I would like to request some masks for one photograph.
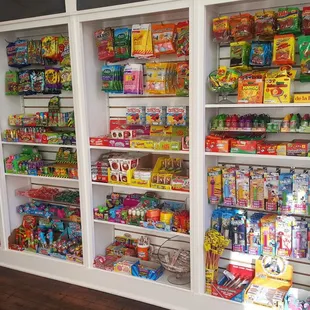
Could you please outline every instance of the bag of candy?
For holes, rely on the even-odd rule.
[[[37,93],[43,93],[45,88],[45,75],[44,70],[32,70],[30,74],[31,85],[31,89],[34,94]]]
[[[271,65],[272,53],[271,43],[269,42],[265,42],[253,41],[251,46],[250,59],[249,64],[252,66],[269,66]]]
[[[58,60],[61,66],[69,66],[71,65],[70,56],[70,51],[69,38],[67,37],[62,36],[58,38],[58,51],[59,55],[58,56]]]
[[[272,39],[274,35],[276,32],[276,15],[274,11],[263,11],[259,12],[256,12],[254,18],[254,31],[255,35],[259,37],[259,39],[263,39],[265,40]]]
[[[119,65],[104,65],[106,66],[102,66],[102,91],[106,92],[107,93],[122,93],[123,91],[123,67]]]
[[[175,24],[170,23],[172,24],[153,24],[152,27],[152,31],[153,45],[155,57],[164,54],[171,54],[176,52],[175,44],[176,36],[176,28]]]
[[[177,24],[177,37],[176,48],[177,56],[179,57],[184,56],[188,56],[189,54],[189,23],[188,21],[184,21]]]
[[[249,60],[251,47],[250,43],[249,43],[245,41],[240,41],[242,42],[234,42],[230,43],[230,67],[231,67],[242,70],[248,70],[250,69],[249,64]]]
[[[58,58],[58,37],[54,36],[46,36],[41,39],[42,47],[42,57],[44,58],[53,59],[53,60]]]
[[[113,60],[115,55],[114,48],[114,33],[112,29],[110,28],[104,28],[106,29],[101,29],[96,31],[95,34],[96,44],[98,48],[98,59],[102,61],[109,61]]]
[[[115,58],[120,60],[129,58],[131,54],[131,29],[127,28],[117,28],[115,29],[114,30],[114,44]]]
[[[19,95],[18,90],[18,72],[16,71],[7,71],[5,75],[5,94],[8,95]]]
[[[16,49],[15,42],[11,42],[7,45],[6,50],[8,61],[8,65],[11,67],[17,67],[15,63],[16,51]]]
[[[19,82],[18,87],[18,91],[19,95],[31,95],[33,94],[31,86],[31,80],[30,75],[31,71],[29,70],[23,70],[18,72],[18,78]]]
[[[242,13],[244,14],[235,15],[230,17],[231,36],[232,36],[235,41],[241,41],[246,40],[244,41],[251,40],[253,37],[253,17],[252,15],[247,13]]]
[[[125,94],[143,94],[143,66],[140,64],[132,64],[130,65],[126,65],[124,69],[123,83],[124,93]]]
[[[136,24],[132,26],[131,52],[131,56],[133,57],[140,58],[150,58],[154,56],[153,49],[153,45],[151,28],[151,24]]]
[[[279,65],[291,65],[295,64],[295,36],[292,34],[286,34],[282,35],[277,35],[274,37],[273,54],[273,63]]]
[[[284,7],[286,8],[279,8],[277,16],[277,30],[279,34],[296,34],[296,35],[300,34],[301,27],[300,12],[299,8],[295,7],[288,7],[290,8]]]
[[[58,68],[46,67],[45,70],[45,88],[44,93],[47,94],[60,94],[61,92],[60,73],[60,69]]]
[[[146,93],[149,94],[166,94],[166,90],[168,82],[168,64],[166,63],[147,63],[146,66]]]
[[[72,80],[71,67],[67,66],[60,68],[60,74],[61,80],[62,90],[68,91],[72,91]]]
[[[214,18],[213,21],[213,25],[212,30],[213,28],[213,33],[214,41],[218,43],[222,43],[229,42],[230,40],[230,30],[229,17],[227,16],[220,16],[222,17]]]
[[[302,30],[303,34],[308,35],[310,34],[310,7],[304,7],[302,13]]]
[[[18,68],[24,67],[29,65],[28,60],[28,41],[26,40],[17,40],[15,43],[16,54],[15,55],[15,66],[20,67]]]
[[[302,82],[309,82],[310,80],[310,37],[308,36],[300,36],[298,39],[299,52],[300,56],[301,67],[300,80]]]
[[[43,64],[42,53],[42,44],[40,40],[32,40],[28,41],[28,60],[29,64],[36,65],[41,65]]]
[[[189,63],[187,62],[181,62],[177,64],[177,69],[176,67],[177,74],[176,93],[177,96],[189,96]]]

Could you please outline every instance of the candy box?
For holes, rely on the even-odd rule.
[[[279,173],[273,172],[267,172],[265,173],[264,174],[264,191],[265,209],[268,211],[277,211],[278,207],[278,203],[279,197],[278,198],[279,190]]]
[[[139,260],[140,259],[129,256],[123,256],[123,257],[117,260],[114,264],[114,271],[117,272],[124,273],[130,275],[132,275],[132,269],[135,265],[137,269],[139,265]]]
[[[126,118],[128,126],[129,125],[144,125],[145,123],[145,107],[127,107],[126,114]]]
[[[182,137],[182,150],[184,151],[188,151],[189,149],[189,136],[184,136],[186,137]]]
[[[208,179],[208,200],[210,204],[212,204],[216,205],[222,202],[222,171],[220,167],[211,167],[213,168],[208,168],[207,181]]]
[[[166,107],[146,107],[145,113],[146,117],[146,124],[149,125],[165,125],[166,121]]]
[[[167,126],[186,126],[188,118],[188,112],[186,107],[167,107]]]
[[[154,140],[149,138],[149,137],[140,136],[139,139],[134,139],[130,140],[130,148],[148,149],[154,149]]]
[[[264,83],[262,79],[247,79],[245,80],[241,78],[239,78],[238,83],[238,103],[263,103],[263,95]]]
[[[273,155],[286,156],[286,143],[280,142],[279,143],[275,142],[263,141],[265,142],[259,142],[257,145],[257,154],[266,155]]]
[[[305,157],[309,156],[310,146],[310,142],[307,140],[294,140],[290,143],[287,143],[287,156],[298,156]]]
[[[109,146],[109,137],[107,136],[100,136],[98,137],[90,137],[90,145],[93,146]]]
[[[253,140],[233,140],[231,143],[231,148],[230,152],[233,153],[252,154],[256,154],[256,150],[258,142],[259,141]]]
[[[114,139],[128,139],[135,138],[136,136],[136,131],[134,130],[129,130],[125,129],[123,130],[119,129],[121,130],[111,130],[111,137]]]
[[[214,152],[229,153],[231,148],[231,143],[233,140],[234,139],[227,138],[223,138],[211,136],[208,136],[206,139],[206,152]]]
[[[132,274],[133,276],[151,280],[155,281],[161,277],[164,271],[164,269],[162,265],[154,262],[146,261],[139,261],[139,264],[134,264],[132,267]]]
[[[291,78],[283,76],[278,76],[280,77],[270,78],[266,78],[265,80],[264,93],[264,103],[273,103],[273,104],[277,103],[281,104],[282,103],[290,103],[292,99],[292,83]]]
[[[171,186],[172,190],[183,191],[188,192],[190,191],[190,187],[189,178],[188,176],[173,176],[171,180]]]
[[[236,190],[237,202],[237,206],[243,207],[247,207],[249,206],[250,196],[250,171],[247,169],[238,169],[240,170],[236,170]]]

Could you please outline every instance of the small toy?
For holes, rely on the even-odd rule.
[[[247,223],[246,225],[247,229],[246,233],[247,239],[247,253],[253,255],[260,255],[261,253],[261,225],[260,223],[261,219],[264,215],[265,214],[257,213],[253,213],[250,218],[247,219]]]
[[[279,208],[282,214],[285,213],[291,213],[293,209],[293,174],[291,173],[281,173],[279,177]]]
[[[300,34],[301,22],[300,16],[300,12],[299,8],[295,7],[287,7],[283,8],[279,8],[277,15],[277,30],[279,34],[289,34],[287,33],[299,35]]]
[[[231,228],[233,237],[232,240],[232,249],[234,252],[238,252],[245,253],[246,247],[246,218],[245,214],[237,214],[231,218]]]
[[[237,205],[241,207],[248,207],[250,202],[250,171],[245,169],[240,169],[236,170],[236,185],[237,201]]]
[[[212,204],[216,205],[222,202],[222,172],[221,168],[217,167],[212,167],[214,168],[208,168],[208,200],[210,204]]]
[[[262,255],[275,255],[276,253],[276,220],[277,216],[275,215],[265,215],[265,216],[261,218],[261,245]]]
[[[264,194],[265,206],[266,210],[271,211],[277,211],[278,207],[279,193],[279,173],[275,172],[265,172],[264,175]]]
[[[308,223],[304,220],[298,220],[293,223],[292,232],[292,243],[293,241],[292,248],[292,256],[295,258],[306,258],[307,256],[307,252],[308,246],[307,242],[308,234]]]
[[[232,36],[235,41],[239,41],[248,40],[252,39],[253,35],[253,16],[247,13],[242,13],[244,14],[235,15],[230,17],[231,36]]]
[[[309,175],[306,173],[298,174],[294,173],[293,178],[293,213],[295,214],[299,214],[306,215],[308,214],[307,205],[308,200]]]
[[[188,119],[188,112],[186,108],[187,107],[167,107],[167,120],[166,125],[169,126],[186,126]]]
[[[223,204],[227,206],[235,206],[236,204],[236,170],[235,166],[230,168],[224,168],[222,171],[222,178],[223,186],[222,184],[223,192]]]
[[[280,65],[291,65],[295,64],[295,36],[292,34],[285,34],[281,35],[275,35],[274,39],[273,54],[273,58],[272,62],[275,64]]]
[[[250,172],[250,204],[251,208],[263,210],[264,208],[264,170],[260,169],[258,169]]]
[[[230,37],[230,32],[229,17],[227,16],[220,16],[222,17],[214,18],[213,21],[213,33],[214,41],[218,43],[224,43],[229,41]]]
[[[284,216],[278,216],[276,220],[276,238],[277,242],[276,247],[276,255],[281,257],[288,258],[291,256],[292,250],[292,226],[294,221],[294,217]]]
[[[256,12],[254,18],[254,29],[255,35],[259,37],[261,39],[272,39],[274,35],[276,32],[276,15],[274,11],[267,11],[263,10],[265,11]]]
[[[230,67],[231,67],[242,70],[248,70],[250,69],[249,64],[249,60],[250,56],[251,46],[248,42],[244,41],[239,41],[241,42],[234,42],[230,43]]]
[[[176,28],[175,24],[153,24],[152,27],[152,35],[153,43],[154,55],[157,56],[165,54],[169,54],[177,52],[176,51],[175,45],[176,33]]]

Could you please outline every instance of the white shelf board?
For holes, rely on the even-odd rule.
[[[205,155],[208,156],[228,157],[244,158],[269,159],[280,159],[302,161],[310,161],[310,157],[306,157],[290,156],[285,156],[269,155],[249,154],[230,153],[210,152],[205,152]]]
[[[139,187],[126,185],[118,184],[106,183],[96,182],[92,182],[93,185],[105,186],[112,187],[117,187],[133,189],[139,190],[161,192],[174,194],[179,195],[177,194],[188,195],[191,193],[187,192],[186,192],[171,190],[157,189],[149,187]]]
[[[161,150],[147,149],[129,148],[110,147],[100,146],[90,146],[90,149],[103,150],[117,151],[126,152],[140,152],[149,153],[168,154],[166,155],[173,154],[184,154],[189,155],[189,151],[183,151]]]
[[[18,177],[31,178],[43,179],[56,180],[67,181],[72,182],[76,182],[80,181],[78,179],[62,178],[51,177],[41,176],[26,175],[20,174],[5,173],[6,176]]]
[[[146,235],[148,233],[164,235],[172,237],[174,236],[178,236],[190,239],[190,235],[185,234],[181,233],[173,232],[161,231],[153,229],[148,229],[148,228],[131,225],[118,223],[105,221],[96,219],[94,219],[94,222],[97,223],[101,224],[110,225],[118,227],[122,229],[126,229],[127,228],[134,231],[141,232],[145,233]]]
[[[68,148],[76,148],[76,145],[67,145],[51,144],[33,143],[15,142],[8,142],[2,141],[2,145],[11,145],[28,146],[46,147],[57,148],[63,147]]]
[[[278,104],[238,104],[234,103],[230,104],[222,104],[218,103],[220,104],[206,104],[205,107],[208,108],[275,108],[294,107],[310,107],[310,103],[298,103]]]

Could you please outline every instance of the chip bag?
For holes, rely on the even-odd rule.
[[[251,46],[248,42],[244,41],[240,41],[242,42],[234,42],[230,43],[230,67],[236,68],[242,70],[248,70],[250,69],[249,65],[249,61]]]
[[[222,43],[229,42],[230,38],[230,32],[229,17],[227,16],[222,16],[213,19],[213,27],[212,25],[214,41],[218,43]]]
[[[243,41],[251,40],[253,37],[253,17],[252,15],[247,13],[242,13],[244,14],[235,15],[230,17],[231,36],[232,36],[235,41]]]
[[[155,56],[158,56],[164,54],[171,54],[176,52],[175,44],[176,36],[176,28],[175,24],[170,23],[172,24],[153,24],[152,27],[152,35],[154,52]]]
[[[8,95],[18,95],[18,72],[16,71],[7,71],[5,75],[5,94]]]
[[[18,87],[18,91],[19,95],[31,95],[33,94],[31,84],[31,80],[30,75],[31,71],[29,70],[23,70],[18,72],[18,78],[19,82]]]
[[[67,66],[62,68],[61,68],[60,72],[60,76],[62,88],[62,90],[68,91],[72,91],[72,80],[71,67]]]
[[[41,65],[43,64],[42,53],[42,44],[41,40],[32,40],[28,41],[28,60],[29,64],[36,65]]]
[[[45,75],[44,70],[32,70],[30,74],[31,88],[31,89],[34,94],[39,93],[43,93],[45,89]]]
[[[272,53],[271,43],[269,42],[265,42],[253,41],[251,46],[250,59],[249,64],[252,66],[269,66],[271,65]]]
[[[45,88],[44,93],[47,94],[60,94],[61,92],[60,73],[60,69],[58,68],[46,67],[45,72]]]
[[[177,64],[177,69],[176,67],[177,72],[177,76],[176,93],[177,96],[188,96],[189,94],[189,63],[187,62],[181,62]]]
[[[112,29],[110,28],[104,28],[106,29],[101,29],[96,31],[95,34],[96,43],[98,50],[98,59],[102,61],[112,61],[115,55],[114,48],[114,33]]]
[[[11,42],[7,45],[6,50],[8,61],[8,65],[11,67],[16,67],[15,61],[16,53],[16,49],[15,42]]]
[[[301,36],[299,37],[298,38],[298,42],[300,58],[301,66],[300,81],[303,82],[309,82],[310,80],[310,37],[308,36]]]
[[[176,48],[177,56],[179,57],[184,56],[188,56],[189,54],[189,23],[188,21],[184,21],[177,24],[176,29],[177,27],[177,37]]]
[[[46,36],[41,39],[42,45],[42,57],[44,58],[53,59],[57,59],[58,55],[58,37],[54,36]]]
[[[70,56],[70,52],[69,37],[60,36],[58,40],[58,60],[61,66],[69,66],[71,65]]]
[[[308,35],[310,34],[310,7],[304,7],[302,13],[302,30],[303,34]]]
[[[151,24],[136,24],[132,26],[131,51],[131,55],[132,57],[141,58],[149,58],[154,56],[153,50],[152,35],[151,28]]]
[[[28,60],[28,41],[26,40],[17,40],[15,43],[16,54],[15,55],[15,66],[20,67],[18,68],[24,67],[29,65]]]
[[[279,65],[290,65],[295,64],[295,36],[292,34],[287,34],[283,35],[277,35],[274,37],[273,54],[273,63]]]
[[[254,18],[254,31],[255,35],[259,37],[261,39],[269,39],[273,38],[273,37],[276,32],[276,15],[274,11],[262,11],[260,12],[256,12]]]
[[[296,34],[296,35],[300,34],[301,27],[300,12],[299,8],[295,7],[286,8],[288,7],[284,8],[279,8],[278,12],[277,21],[277,30],[279,34]]]
[[[118,59],[127,59],[130,57],[131,53],[131,29],[127,28],[118,28],[114,29],[114,44],[115,58]]]

